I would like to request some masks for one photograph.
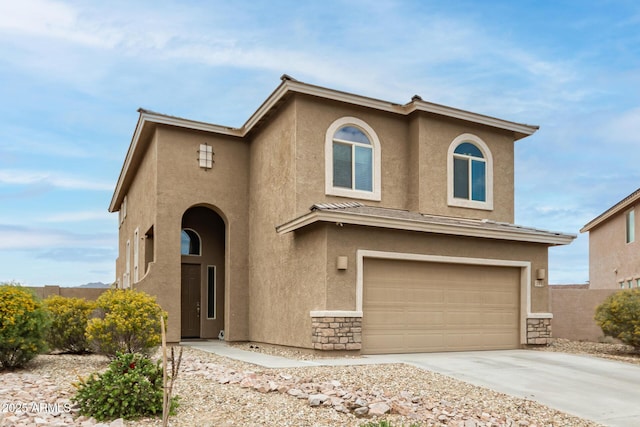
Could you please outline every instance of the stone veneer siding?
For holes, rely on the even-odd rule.
[[[361,350],[362,332],[362,317],[312,317],[312,338],[313,348],[319,350],[353,350],[357,351]]]
[[[547,318],[528,318],[527,321],[527,344],[540,345],[545,345],[549,344],[552,337],[552,333],[551,320],[553,319]]]

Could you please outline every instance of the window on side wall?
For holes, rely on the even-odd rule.
[[[634,210],[631,210],[626,213],[626,243],[630,243],[634,242],[635,238],[635,218]]]
[[[365,122],[354,117],[343,117],[333,122],[326,132],[325,149],[325,194],[370,200],[380,200],[381,196],[380,159],[380,143],[374,130]]]
[[[493,163],[491,153],[486,144],[477,136],[470,134],[463,134],[454,139],[449,148],[447,169],[448,179],[448,205],[453,206],[489,210],[493,210]]]

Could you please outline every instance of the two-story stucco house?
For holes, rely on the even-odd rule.
[[[575,236],[514,225],[514,142],[534,133],[538,128],[426,102],[417,96],[403,105],[306,84],[285,75],[277,88],[239,129],[163,115],[142,109],[109,209],[120,213],[119,254],[116,265],[118,286],[143,290],[154,295],[169,314],[168,339],[217,338],[223,330],[225,340],[261,342],[321,350],[352,350],[364,353],[409,352],[517,348],[525,344],[545,344],[551,332],[546,275],[549,246],[569,244]]]
[[[594,289],[624,289],[640,287],[640,244],[636,238],[635,231],[637,222],[635,212],[640,209],[640,189],[638,189],[585,225],[580,231],[589,233],[589,288]]]

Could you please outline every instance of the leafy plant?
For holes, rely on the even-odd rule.
[[[148,355],[161,343],[160,327],[160,315],[166,318],[166,314],[156,302],[155,298],[143,292],[132,290],[112,289],[103,293],[96,301],[96,309],[93,316],[88,322],[86,334],[92,348],[97,352],[113,358],[119,353],[140,353]]]
[[[160,361],[154,362],[146,356],[138,353],[119,353],[103,374],[93,374],[87,379],[82,379],[74,385],[77,389],[77,393],[71,400],[79,406],[81,414],[92,417],[100,421],[119,418],[128,419],[133,419],[145,416],[157,416],[162,414],[163,408],[163,371]],[[178,405],[177,398],[172,398],[169,405],[173,414]]]
[[[640,289],[636,289],[619,291],[611,295],[600,305],[596,308],[595,319],[605,335],[620,339],[624,343],[633,346],[636,350],[640,350]]]
[[[47,341],[50,347],[76,354],[81,354],[89,351],[89,343],[86,336],[86,331],[89,317],[95,308],[95,302],[88,301],[82,298],[67,298],[60,296],[51,296],[44,300],[45,305],[49,312],[52,320],[50,329],[47,334]]]
[[[46,343],[44,338],[49,322],[47,313],[41,301],[29,290],[19,285],[12,283],[5,283],[0,286],[0,369],[13,369],[23,367],[38,354],[46,350]]]

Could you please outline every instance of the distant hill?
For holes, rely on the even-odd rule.
[[[93,283],[89,283],[77,286],[77,287],[82,288],[110,288],[111,285],[100,282],[91,282]]]

